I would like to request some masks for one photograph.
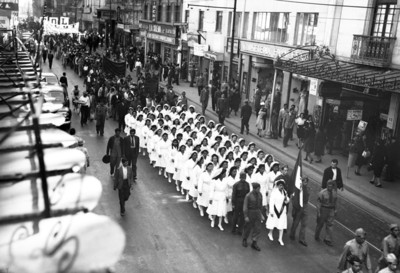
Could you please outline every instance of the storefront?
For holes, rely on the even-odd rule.
[[[178,63],[179,60],[178,55],[181,49],[179,46],[179,42],[180,32],[179,27],[175,26],[163,25],[159,25],[155,23],[150,23],[146,21],[140,21],[139,26],[141,30],[141,35],[147,35],[142,38],[147,41],[147,51],[155,53],[160,54],[163,63]]]
[[[210,51],[206,51],[205,53],[204,51],[203,66],[205,71],[208,71],[205,76],[208,80],[207,82],[213,81],[213,85],[220,86],[220,81],[222,74],[222,69],[224,58],[224,57],[223,53],[221,53]]]

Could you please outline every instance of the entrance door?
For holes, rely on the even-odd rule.
[[[155,42],[155,48],[154,49],[155,53],[162,55],[161,54],[161,43]]]

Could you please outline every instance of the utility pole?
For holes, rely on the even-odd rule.
[[[232,74],[232,69],[234,53],[234,42],[235,28],[236,14],[237,4],[237,0],[234,0],[233,16],[232,25],[231,39],[230,52],[229,68],[228,79],[228,84],[232,83],[231,82]]]

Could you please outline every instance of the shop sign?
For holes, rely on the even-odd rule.
[[[0,10],[8,10],[19,11],[19,7],[17,3],[7,2],[4,2],[0,3]]]
[[[124,24],[118,23],[117,26],[118,29],[124,29]]]
[[[83,9],[83,13],[91,13],[91,7],[84,7]]]
[[[347,110],[347,118],[345,118],[349,121],[357,120],[361,120],[362,118],[363,111],[361,110],[355,110],[349,109],[351,110]]]
[[[8,18],[5,16],[0,16],[0,27],[3,28],[8,28],[9,26],[8,22]]]
[[[364,132],[366,130],[368,122],[360,120],[360,121],[357,128],[357,132]]]
[[[209,47],[209,45],[199,44],[198,43],[193,45],[194,53],[195,56],[199,56],[203,57],[205,52],[208,51]]]
[[[258,55],[269,58],[274,59],[280,56],[284,55],[284,59],[291,59],[296,58],[297,61],[301,61],[308,60],[308,54],[303,53],[309,53],[309,51],[300,49],[294,50],[290,53],[288,53],[292,48],[275,45],[258,43],[246,41],[241,41],[240,48],[241,52],[251,54]]]
[[[310,82],[309,94],[312,95],[316,96],[317,94],[319,82],[319,80],[314,78],[309,78]]]
[[[172,37],[162,35],[154,33],[148,33],[147,36],[147,38],[162,42],[175,45],[176,43],[176,39]]]
[[[332,105],[338,105],[339,107],[340,103],[340,100],[334,99],[326,99],[326,103]]]
[[[223,61],[223,55],[224,54],[215,52],[211,52],[207,51],[209,52],[204,52],[204,57],[211,60],[216,61]]]
[[[234,41],[233,50],[234,54],[239,54],[239,40],[235,39]],[[231,51],[231,38],[228,38],[227,41],[227,52],[230,53]]]
[[[140,31],[140,36],[145,37],[146,37],[146,31]]]
[[[157,15],[157,6],[155,2],[154,2],[152,6],[152,21],[155,22],[157,18],[156,19]]]
[[[197,34],[195,34],[187,33],[187,42],[189,47],[194,47],[194,45],[198,43],[198,39],[199,35]]]
[[[155,24],[151,24],[141,23],[140,26],[140,28],[142,28],[152,32],[163,34],[167,34],[175,37],[176,35],[176,29],[175,27],[159,25]]]

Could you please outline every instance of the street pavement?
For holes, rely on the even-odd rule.
[[[72,125],[77,131],[77,135],[83,138],[88,149],[91,161],[87,172],[97,177],[103,184],[103,193],[95,212],[106,215],[114,219],[123,227],[127,235],[126,247],[123,255],[115,267],[115,272],[269,272],[273,273],[300,272],[335,272],[339,256],[345,242],[353,237],[352,230],[359,227],[364,227],[368,233],[367,239],[371,242],[371,253],[374,266],[379,256],[376,246],[380,246],[380,241],[387,232],[386,221],[381,220],[384,216],[378,217],[367,208],[360,206],[354,198],[362,199],[346,191],[341,196],[338,211],[338,219],[334,227],[334,247],[329,247],[321,243],[314,241],[313,237],[316,220],[316,211],[311,205],[306,236],[310,245],[306,248],[295,241],[290,241],[287,234],[284,235],[285,247],[280,246],[277,241],[271,242],[267,239],[267,233],[264,226],[259,242],[262,251],[258,252],[241,246],[241,237],[230,234],[231,225],[224,225],[225,231],[210,227],[210,221],[205,217],[200,217],[199,213],[176,190],[174,184],[170,184],[151,167],[147,157],[140,156],[138,160],[138,181],[127,204],[127,215],[122,218],[119,214],[118,194],[113,189],[113,183],[109,173],[109,167],[100,161],[105,152],[108,138],[113,135],[117,123],[112,120],[106,121],[104,137],[97,136],[94,121],[81,128],[78,115],[73,112]],[[252,141],[267,152],[271,152],[282,162],[294,165],[294,159],[287,153],[278,150],[279,144],[268,144],[270,140],[260,139],[252,134],[246,137],[247,142]],[[306,174],[315,180],[311,184],[312,190],[311,203],[315,204],[315,194],[319,189],[320,172],[329,162],[328,158],[324,158],[325,164],[315,170],[306,165]],[[83,90],[83,81],[70,68],[65,69],[69,82],[69,93],[76,84]],[[180,90],[185,90],[197,109],[200,109],[195,91],[182,86]],[[64,70],[59,61],[55,59],[52,72],[60,76]],[[227,121],[227,127],[230,131],[239,132],[234,122],[235,118],[230,117]],[[217,120],[214,113],[207,111],[206,117]],[[44,72],[50,71],[46,63],[43,68]],[[289,215],[289,227],[292,221]],[[252,117],[253,125],[256,117]],[[179,89],[175,88],[179,94]]]

